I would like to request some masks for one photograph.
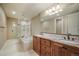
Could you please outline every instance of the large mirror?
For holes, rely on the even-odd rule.
[[[42,32],[56,33],[62,34],[66,34],[79,35],[79,4],[77,3],[65,3],[61,4],[56,4],[49,8],[43,12],[41,14],[40,18],[42,26]],[[55,9],[58,8],[60,9]]]

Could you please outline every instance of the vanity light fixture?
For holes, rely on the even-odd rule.
[[[63,10],[59,4],[56,6],[55,6],[48,10],[46,10],[46,14],[48,15],[57,14],[62,11],[63,11]]]

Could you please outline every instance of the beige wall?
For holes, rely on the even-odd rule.
[[[17,35],[17,30],[16,29],[18,28],[14,27],[13,29],[13,23],[17,24],[15,23],[17,23],[17,19],[13,18],[7,18],[7,22],[8,30],[8,39],[15,39]]]
[[[38,15],[32,19],[31,22],[31,29],[32,35],[35,34],[39,34],[41,31],[42,30],[40,20],[40,15]]]
[[[0,6],[0,49],[1,49],[7,39],[7,29],[6,18],[5,14],[2,8]]]

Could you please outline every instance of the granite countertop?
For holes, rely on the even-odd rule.
[[[79,42],[75,42],[66,40],[60,39],[54,39],[53,37],[42,35],[33,35],[35,36],[47,39],[53,41],[64,44],[71,46],[73,46],[79,48]]]

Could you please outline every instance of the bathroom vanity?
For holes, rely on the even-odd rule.
[[[55,38],[42,35],[34,35],[33,38],[33,49],[38,55],[43,56],[78,56],[79,54],[79,43],[77,42],[78,43],[74,42],[76,43],[72,42],[66,40],[58,39]]]

